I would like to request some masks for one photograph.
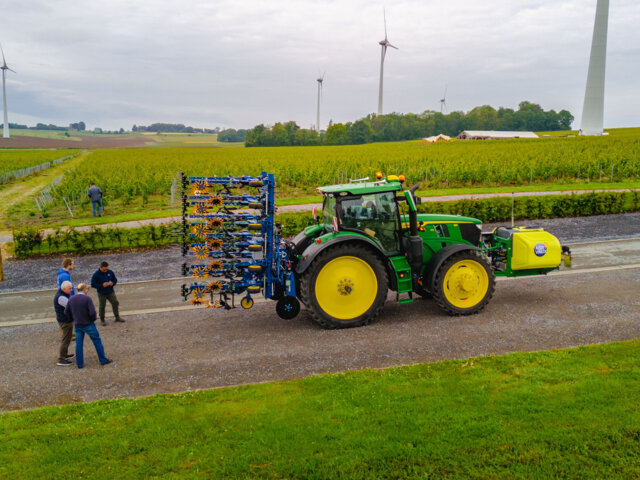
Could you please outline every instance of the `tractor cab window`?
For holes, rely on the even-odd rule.
[[[335,197],[325,196],[324,200],[323,209],[323,223],[326,230],[333,230],[333,222],[336,215],[336,201]]]
[[[399,229],[399,221],[398,208],[395,198],[395,191],[345,198],[340,200],[340,221],[341,229],[359,231],[378,241],[385,253],[391,254],[399,252],[399,243],[397,233]]]

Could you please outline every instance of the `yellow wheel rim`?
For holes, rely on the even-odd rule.
[[[449,303],[458,308],[470,308],[475,306],[483,300],[487,293],[489,286],[489,277],[483,265],[473,260],[462,260],[452,265],[450,269],[446,273],[443,284],[443,292]]]
[[[343,256],[330,261],[322,268],[317,277],[315,285],[315,295],[319,306],[326,314],[337,319],[346,320],[355,318],[365,313],[374,303],[378,290],[378,284],[375,272],[368,263],[359,258],[351,256]]]

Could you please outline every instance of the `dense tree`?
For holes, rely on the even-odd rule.
[[[347,128],[344,124],[340,123],[336,123],[327,128],[325,139],[327,145],[344,145],[349,144],[349,138]]]
[[[356,144],[375,142],[411,140],[443,133],[450,136],[456,136],[463,130],[551,131],[569,129],[574,118],[568,110],[554,111],[544,111],[540,105],[526,101],[522,101],[517,111],[501,107],[497,110],[489,105],[479,106],[466,113],[457,111],[447,114],[431,111],[426,111],[419,115],[411,113],[405,114],[393,113],[385,115],[371,114],[354,122],[330,124],[325,135],[319,135],[314,130],[300,129],[294,122],[278,123],[270,128],[260,125],[247,132],[245,146],[315,145],[322,144],[333,145]]]
[[[238,130],[232,129],[226,129],[219,132],[217,138],[219,142],[244,142],[246,138],[246,130],[242,129]]]

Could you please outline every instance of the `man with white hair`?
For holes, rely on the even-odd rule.
[[[59,349],[59,356],[57,365],[62,366],[69,366],[73,364],[70,360],[75,354],[68,354],[68,348],[72,338],[73,330],[73,322],[71,318],[65,314],[65,309],[68,303],[73,287],[71,281],[63,281],[60,286],[54,297],[54,307],[61,335],[61,341]]]

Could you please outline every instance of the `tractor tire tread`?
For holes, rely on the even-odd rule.
[[[436,274],[434,288],[431,294],[439,308],[451,316],[466,316],[478,314],[490,301],[495,291],[495,276],[488,262],[483,255],[476,251],[472,250],[464,250],[450,256],[442,265]],[[478,305],[472,310],[465,311],[449,304],[444,297],[444,293],[439,287],[443,282],[445,273],[448,269],[447,267],[457,262],[459,259],[469,255],[475,257],[474,260],[486,267],[489,277],[488,293]]]
[[[329,255],[333,255],[337,249],[344,251],[344,256],[358,254],[358,252],[366,256],[372,257],[372,260],[378,262],[381,283],[386,286],[388,291],[389,280],[387,270],[383,263],[375,252],[371,249],[359,244],[347,243],[338,245],[321,252],[303,274],[300,280],[300,292],[299,297],[301,301],[308,309],[314,322],[325,329],[334,329],[358,327],[367,325],[375,321],[379,316],[386,300],[386,295],[383,301],[378,304],[372,312],[365,316],[359,321],[344,325],[338,321],[332,321],[322,316],[320,312],[320,308],[314,306],[311,300],[313,296],[312,291],[313,281],[326,262],[325,260]]]

